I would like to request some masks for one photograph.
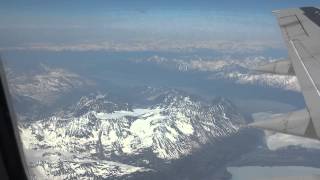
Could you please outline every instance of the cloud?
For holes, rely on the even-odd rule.
[[[274,48],[282,48],[282,45],[277,42],[273,42],[271,41],[267,42],[251,41],[185,41],[155,40],[145,40],[143,41],[115,42],[111,41],[102,42],[98,42],[72,43],[32,43],[26,44],[10,47],[4,47],[0,48],[1,51],[27,50],[48,51],[107,51],[118,52],[125,51],[123,52],[138,51],[190,51],[196,49],[207,49],[217,51],[224,53],[242,53],[259,52],[267,49]]]

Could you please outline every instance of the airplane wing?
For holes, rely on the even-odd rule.
[[[277,117],[269,121],[257,122],[250,124],[249,126],[257,127],[284,133],[317,139],[320,139],[320,9],[313,7],[302,7],[304,8],[273,11],[278,20],[284,38],[288,49],[289,60],[280,61],[265,65],[256,69],[260,71],[281,74],[296,74],[300,87],[306,103],[306,109],[293,112]]]

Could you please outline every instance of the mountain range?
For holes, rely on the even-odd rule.
[[[229,136],[236,134],[242,124],[247,123],[233,104],[225,98],[219,98],[209,101],[193,96],[181,91],[172,89],[168,90],[148,88],[140,94],[149,101],[148,105],[132,105],[128,103],[115,102],[109,93],[102,94],[98,93],[82,97],[75,105],[44,119],[32,121],[19,121],[19,129],[31,172],[35,178],[47,177],[69,179],[78,177],[103,179],[108,178],[120,178],[134,172],[156,171],[169,164],[174,160],[185,157],[209,143],[213,143]]]

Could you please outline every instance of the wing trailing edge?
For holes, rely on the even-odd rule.
[[[257,127],[278,132],[312,138],[320,140],[320,70],[320,23],[320,9],[315,7],[304,7],[300,8],[296,8],[272,11],[277,18],[283,37],[288,49],[288,56],[290,61],[276,62],[256,68],[256,70],[269,73],[282,74],[291,74],[294,72],[300,85],[302,94],[304,97],[306,104],[305,110],[297,111],[275,117],[270,118],[270,121],[256,122],[251,124],[252,127]]]
[[[261,128],[267,130],[283,133],[288,134],[305,137],[316,139],[320,139],[317,135],[309,113],[307,109],[302,109],[304,110],[293,111],[295,112],[290,112],[286,114],[277,115],[273,115],[271,116],[271,120],[261,121],[256,122],[249,124],[249,127]]]

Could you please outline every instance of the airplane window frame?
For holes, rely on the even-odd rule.
[[[14,114],[14,110],[10,100],[10,96],[8,88],[8,85],[5,73],[3,61],[0,56],[0,175],[1,179],[18,179],[20,180],[29,179],[28,172],[26,164],[26,160],[23,153],[23,149],[18,130],[17,125],[17,119]]]

